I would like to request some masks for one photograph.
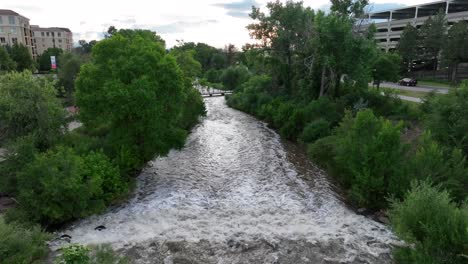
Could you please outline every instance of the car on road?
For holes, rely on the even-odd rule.
[[[417,84],[417,80],[412,78],[404,78],[398,81],[398,83],[399,85],[404,86],[416,86]]]

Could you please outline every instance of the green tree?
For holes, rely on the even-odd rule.
[[[31,135],[37,140],[38,145],[43,147],[50,146],[57,138],[61,133],[61,128],[64,123],[64,111],[59,100],[56,97],[56,91],[52,82],[45,79],[33,77],[30,71],[26,71],[21,73],[10,73],[0,76],[0,127],[3,131],[3,140],[13,140],[19,137]]]
[[[412,64],[414,60],[418,58],[419,52],[419,31],[415,27],[410,24],[408,24],[404,29],[397,47],[397,50],[403,60],[403,62],[408,72],[412,71]]]
[[[452,26],[449,30],[447,36],[447,40],[442,52],[442,56],[445,62],[450,66],[451,74],[451,79],[452,83],[455,83],[457,79],[458,64],[464,61],[468,60],[468,25],[465,21],[460,21]]]
[[[298,2],[288,1],[284,4],[278,0],[267,4],[268,13],[261,12],[259,8],[253,7],[250,17],[254,20],[254,23],[247,25],[251,38],[261,41],[260,47],[270,55],[270,61],[272,68],[271,76],[275,78],[274,85],[288,93],[293,94],[293,79],[295,78],[293,68],[304,63],[298,58],[298,54],[303,52],[307,43],[307,39],[311,37],[313,19],[315,14],[312,9],[304,7],[302,2]]]
[[[432,136],[439,142],[448,147],[461,149],[464,155],[468,157],[468,137],[467,133],[468,129],[468,82],[464,81],[459,89],[452,90],[446,95],[439,95],[428,99],[424,106],[425,112],[423,119],[426,126],[432,133]]]
[[[57,60],[57,58],[63,53],[63,50],[59,48],[49,48],[43,52],[39,57],[38,59],[39,69],[41,71],[50,71],[51,69],[51,56],[55,56]]]
[[[398,80],[399,73],[399,69],[401,64],[401,58],[399,55],[391,53],[382,53],[378,55],[378,56],[373,66],[373,77],[377,84],[377,88],[380,88],[380,81],[392,81],[394,82]]]
[[[202,68],[201,63],[194,59],[195,51],[196,50],[191,50],[181,51],[176,49],[170,52],[175,57],[179,67],[182,71],[186,77],[192,79],[201,75]]]
[[[330,8],[332,12],[344,16],[348,16],[352,17],[361,18],[364,14],[364,8],[369,4],[369,0],[330,0],[332,4],[331,8]]]
[[[439,190],[439,188],[432,187],[429,183],[423,182],[419,184],[414,184],[411,189],[405,196],[404,201],[394,201],[390,212],[390,216],[395,232],[411,246],[394,250],[398,263],[437,264],[441,263],[452,264],[459,264],[466,263],[466,259],[468,239],[468,210],[466,207],[458,208],[451,200],[448,192]]]
[[[14,44],[10,49],[10,56],[12,60],[16,63],[16,71],[33,70],[34,68],[34,62],[30,51],[25,45],[21,44]]]
[[[120,177],[118,168],[113,165],[107,157],[100,153],[91,153],[82,157],[76,154],[71,148],[58,147],[43,153],[36,155],[35,159],[18,173],[18,194],[17,198],[20,204],[20,208],[26,212],[32,220],[37,221],[45,225],[62,223],[66,221],[86,216],[100,211],[112,200],[126,191],[126,186]]]
[[[4,71],[10,71],[16,69],[16,64],[11,58],[9,54],[6,49],[2,46],[1,48],[0,46],[0,73]]]
[[[106,127],[106,143],[110,147],[108,152],[118,163],[122,169],[127,170],[137,169],[145,162],[153,158],[155,154],[166,154],[173,146],[182,146],[186,132],[178,127],[178,119],[185,97],[185,79],[174,57],[166,53],[161,43],[155,38],[153,34],[136,31],[132,34],[128,30],[124,35],[119,32],[110,38],[100,41],[93,49],[91,62],[83,65],[76,81],[76,100],[80,110],[80,118],[88,129],[95,129],[101,127]]]
[[[438,14],[432,17],[429,17],[424,23],[420,30],[420,36],[421,46],[425,48],[422,56],[428,64],[433,66],[433,70],[437,70],[439,63],[439,56],[441,51],[445,44],[446,38],[447,27],[448,27],[446,16],[444,11],[440,10]]]
[[[60,68],[58,72],[58,76],[60,84],[65,88],[65,95],[69,104],[73,104],[74,102],[75,79],[77,78],[80,68],[81,62],[78,56],[72,53],[62,53],[58,58],[58,63],[60,64]]]
[[[391,185],[400,183],[394,181],[402,174],[401,164],[404,153],[404,149],[400,141],[400,134],[401,124],[395,126],[388,120],[376,117],[371,110],[364,110],[357,113],[356,117],[352,118],[350,114],[346,115],[336,133],[335,154],[336,152],[335,161],[345,187],[350,189],[351,198],[360,206],[368,208],[382,208],[385,204],[385,199],[381,198],[390,195],[389,189],[397,189]]]
[[[224,86],[227,90],[234,90],[241,87],[240,86],[240,85],[247,81],[250,76],[250,74],[248,70],[245,66],[233,66],[228,68],[223,72],[221,76],[221,80]]]

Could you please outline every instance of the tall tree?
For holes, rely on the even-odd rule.
[[[468,61],[468,24],[464,20],[453,25],[449,30],[447,36],[447,41],[445,45],[442,53],[443,59],[449,66],[451,73],[451,81],[456,83],[457,77],[458,64],[464,61]]]
[[[124,171],[130,171],[138,168],[157,154],[166,154],[173,146],[182,146],[185,138],[185,131],[178,127],[180,114],[185,101],[184,87],[184,77],[173,56],[167,54],[161,42],[157,40],[151,32],[125,30],[121,30],[110,38],[99,41],[93,49],[91,62],[83,65],[76,81],[76,96],[77,104],[80,108],[80,118],[89,129],[95,129],[104,126],[109,129],[106,132],[106,143],[109,147],[109,152]]]
[[[16,64],[11,58],[9,54],[6,49],[2,46],[0,46],[0,73],[3,71],[8,71],[13,70],[16,68]]]
[[[229,44],[224,47],[224,52],[226,55],[226,60],[227,66],[231,66],[235,64],[236,60],[236,58],[238,51],[234,44]]]
[[[10,56],[13,61],[15,61],[16,65],[16,71],[33,70],[34,68],[34,62],[31,54],[30,51],[25,45],[21,44],[15,44],[9,49],[10,51]]]
[[[303,62],[296,59],[298,54],[302,53],[312,33],[312,24],[315,13],[312,9],[304,7],[302,2],[298,2],[288,1],[284,4],[278,0],[267,4],[269,10],[268,15],[260,10],[260,8],[253,7],[250,16],[255,22],[247,26],[251,37],[260,41],[260,47],[270,55],[273,71],[272,75],[275,79],[276,86],[281,88],[287,93],[293,93],[292,88],[292,83],[294,78],[293,67]]]
[[[427,64],[432,65],[433,70],[437,70],[439,62],[439,56],[441,51],[444,46],[446,38],[447,27],[448,27],[446,16],[444,11],[440,10],[436,16],[430,17],[426,20],[421,28],[420,32],[421,46],[424,47],[423,57]]]
[[[380,81],[397,81],[399,73],[401,62],[401,58],[398,54],[390,53],[382,53],[378,55],[378,56],[373,65],[373,77],[377,84],[377,88],[380,88]]]
[[[397,51],[401,55],[404,65],[409,73],[412,69],[412,64],[414,60],[418,57],[419,47],[419,31],[415,27],[410,24],[408,24],[403,31],[401,38],[397,47]]]
[[[369,0],[331,0],[332,5],[330,9],[334,13],[339,15],[346,16],[354,18],[361,18],[364,14],[364,8],[369,4]]]
[[[58,72],[58,76],[60,84],[65,88],[65,96],[69,104],[74,104],[74,94],[75,80],[80,70],[81,62],[77,55],[70,53],[62,53],[58,58],[58,62],[60,65],[60,69]]]

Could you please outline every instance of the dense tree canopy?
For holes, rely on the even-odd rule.
[[[9,48],[9,50],[11,59],[15,62],[16,62],[16,70],[18,71],[29,70],[33,70],[34,68],[34,62],[30,51],[27,47],[22,44],[16,44]]]
[[[32,76],[31,72],[27,71],[21,73],[11,73],[0,76],[0,126],[2,136],[4,140],[13,140],[19,137],[30,135],[35,137],[40,145],[48,145],[56,139],[59,134],[64,121],[64,111],[59,101],[56,97],[56,92],[53,83],[45,79],[36,78]]]
[[[138,168],[144,162],[152,158],[156,153],[164,154],[173,146],[182,145],[186,133],[177,126],[185,98],[185,86],[184,77],[174,57],[166,54],[164,48],[152,32],[139,30],[135,31],[126,30],[122,33],[115,34],[111,37],[97,43],[93,50],[91,62],[83,65],[76,83],[77,92],[76,97],[77,103],[80,107],[80,116],[87,128],[92,129],[104,126],[108,128],[107,141],[114,156],[122,168],[131,169]]]

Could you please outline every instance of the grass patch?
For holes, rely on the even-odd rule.
[[[432,80],[428,79],[424,80],[418,80],[418,86],[432,86],[444,88],[456,88],[457,86],[458,85],[454,85],[448,81],[442,80]]]

